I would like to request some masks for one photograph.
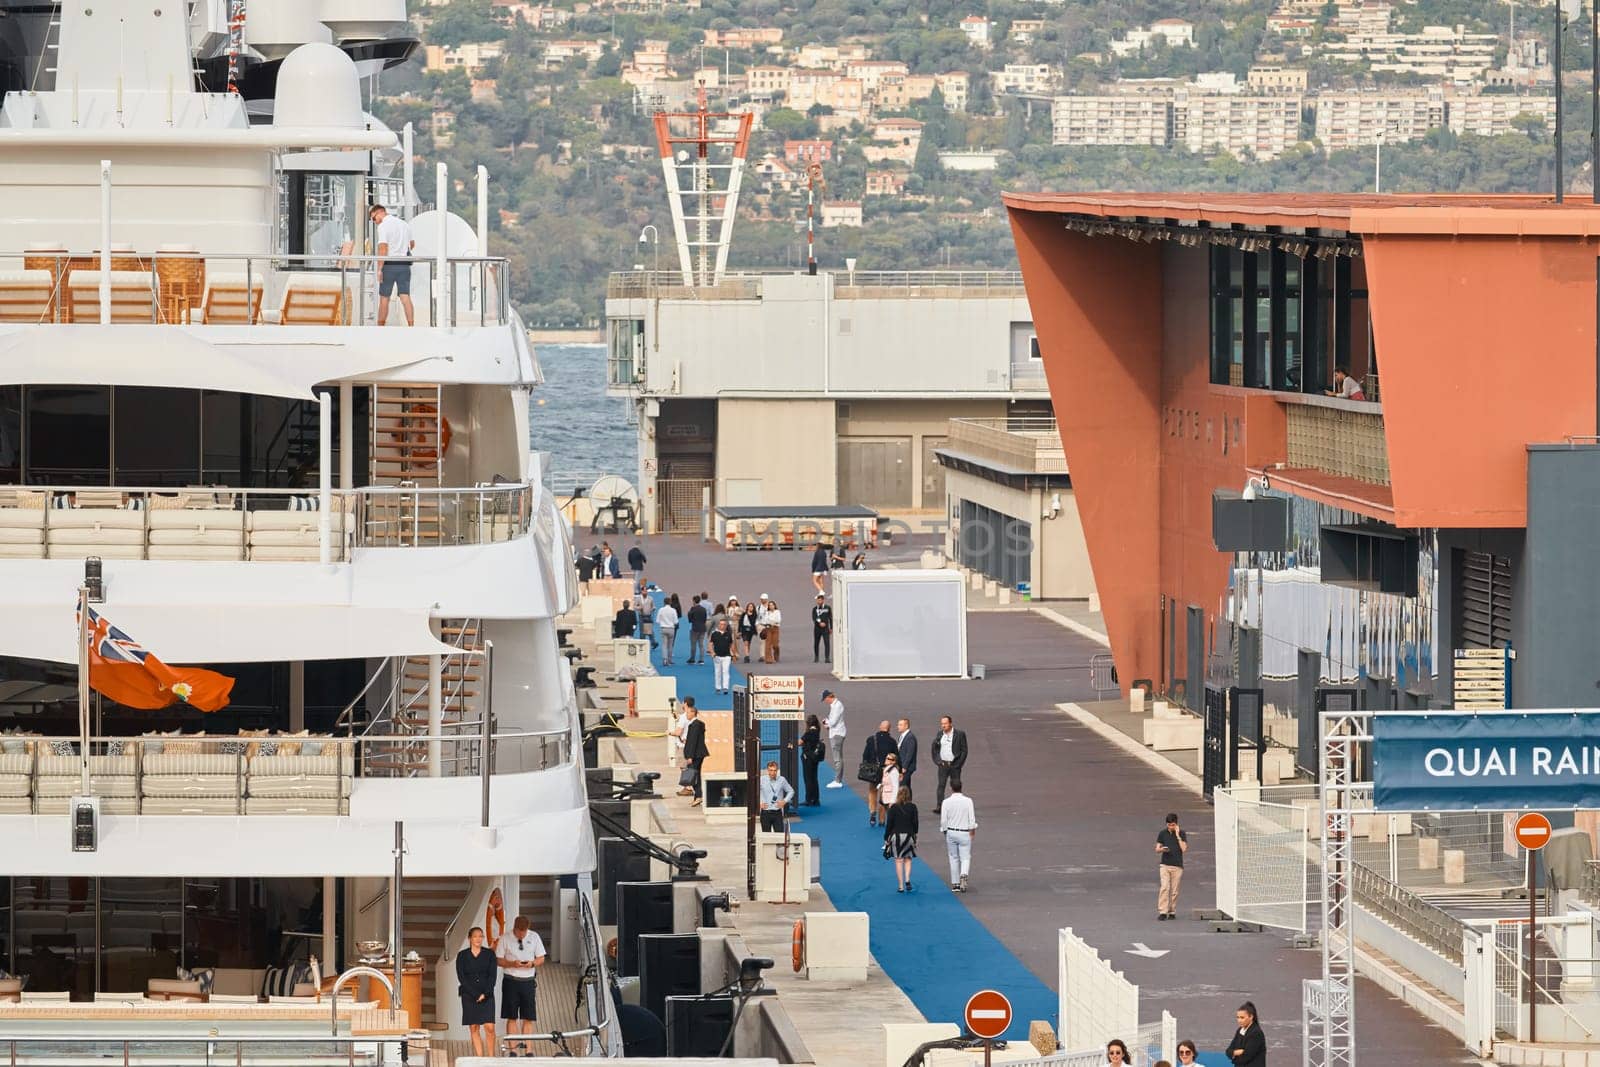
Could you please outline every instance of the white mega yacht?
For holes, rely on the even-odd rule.
[[[529,449],[529,393],[541,379],[522,324],[509,302],[505,262],[486,249],[486,175],[457,184],[439,168],[433,209],[416,211],[409,143],[363,109],[363,81],[411,53],[404,0],[109,0],[79,5],[0,0],[0,763],[0,1056],[27,1063],[29,1034],[115,1033],[116,1019],[71,1023],[76,1005],[97,1000],[142,1009],[152,993],[204,998],[240,1013],[268,994],[317,994],[316,982],[367,962],[399,986],[412,1026],[464,1039],[452,961],[471,929],[527,914],[548,947],[539,1026],[582,1054],[618,1051],[589,897],[595,847],[585,797],[577,702],[554,622],[576,599],[569,536]],[[156,708],[120,703],[95,671],[138,668],[141,655],[231,678],[227,707],[204,712],[170,685]],[[416,324],[397,305],[381,324],[373,205],[407,218],[416,243],[407,263]],[[80,595],[100,621],[84,690]],[[448,214],[446,198],[459,187],[477,220]]]

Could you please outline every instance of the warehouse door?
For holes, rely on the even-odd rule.
[[[838,445],[839,504],[856,505],[879,509],[910,509],[913,501],[912,439],[908,437],[839,438]]]

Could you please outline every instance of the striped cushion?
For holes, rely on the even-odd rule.
[[[352,782],[349,777],[341,778],[321,775],[288,775],[261,778],[253,775],[249,784],[249,795],[254,798],[269,797],[310,797],[323,798],[346,797],[350,795]]]
[[[189,775],[146,775],[142,782],[146,797],[233,797],[239,794],[240,784],[234,775],[193,774]]]
[[[250,760],[249,768],[252,779],[281,776],[323,776],[334,777],[341,773],[347,778],[353,775],[353,757],[348,754],[348,746],[343,746],[347,752],[343,759],[341,768],[332,754],[314,756],[300,755],[258,755]]]
[[[109,776],[91,775],[91,793],[100,796],[132,797],[136,795],[136,779],[131,776]],[[37,795],[41,797],[77,796],[81,791],[81,778],[76,774],[71,776],[41,777],[37,784]]]
[[[131,778],[136,774],[136,757],[131,754],[116,756],[91,755],[89,761],[91,776],[125,776]],[[75,755],[42,754],[39,758],[38,771],[40,777],[55,776],[78,777],[81,773],[81,760]]]
[[[238,799],[233,796],[187,797],[163,797],[147,795],[142,803],[141,812],[146,815],[233,815],[238,813]]]
[[[225,775],[231,778],[242,769],[240,757],[211,752],[172,753],[168,742],[169,751],[158,754],[147,755],[144,760],[144,773],[145,777],[176,775]]]
[[[133,815],[137,813],[138,801],[132,796],[102,796],[100,806],[101,812],[105,814],[120,815]],[[43,815],[63,815],[67,813],[70,803],[70,795],[61,796],[41,796],[33,802],[33,813]]]
[[[26,797],[30,795],[31,779],[25,774],[0,774],[0,797]]]
[[[0,753],[0,775],[28,775],[32,766],[32,756],[26,752],[14,753]]]
[[[343,814],[344,801],[330,797],[324,798],[296,796],[292,797],[251,797],[245,801],[246,814],[327,815]]]

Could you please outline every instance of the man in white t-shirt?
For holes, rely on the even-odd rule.
[[[514,921],[511,932],[501,937],[498,946],[498,961],[504,972],[502,986],[502,1017],[505,1021],[511,1054],[517,1055],[519,1050],[511,1045],[510,1039],[516,1034],[531,1035],[536,1017],[536,968],[543,965],[546,959],[546,948],[539,934],[532,930],[528,917],[519,915]],[[531,1055],[531,1043],[522,1041],[520,1055]]]
[[[409,225],[397,215],[389,214],[382,205],[374,205],[369,214],[377,230],[375,255],[380,259],[378,325],[386,325],[391,291],[397,290],[409,326],[414,326],[414,307],[410,296],[411,256],[414,245]]]
[[[843,702],[830,690],[824,690],[821,698],[828,711],[827,722],[829,759],[834,771],[834,778],[826,788],[843,788],[844,766],[844,742],[847,735]]]

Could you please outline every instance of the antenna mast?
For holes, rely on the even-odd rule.
[[[708,111],[704,83],[697,91],[697,110],[692,112],[661,112],[653,116],[684,284],[692,287],[718,284],[726,269],[734,220],[747,155],[752,115]]]
[[[228,26],[229,32],[227,82],[227,92],[236,94],[239,92],[238,83],[240,62],[244,47],[243,34],[246,19],[245,0],[229,0],[229,17]]]

